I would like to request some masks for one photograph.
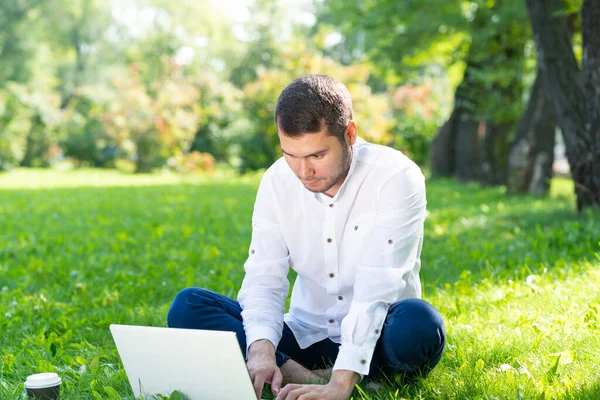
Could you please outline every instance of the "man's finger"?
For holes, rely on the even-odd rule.
[[[272,378],[271,381],[271,389],[273,394],[276,395],[280,392],[281,386],[283,381],[283,377],[281,372],[279,368],[276,368]]]
[[[302,395],[296,400],[314,400],[319,398],[313,393],[306,393]]]
[[[257,375],[253,381],[254,388],[256,393],[257,399],[261,399],[262,395],[262,391],[264,386],[265,380],[262,376],[261,374],[257,374]]]
[[[293,390],[287,395],[286,400],[296,400],[301,396],[306,393],[308,393],[312,390],[311,387],[307,386],[301,386],[298,388]]]
[[[286,399],[287,394],[291,391],[300,387],[302,386],[298,384],[288,384],[282,389],[280,391],[279,395],[277,396],[277,400],[282,400]]]

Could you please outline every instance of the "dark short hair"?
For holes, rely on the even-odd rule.
[[[297,78],[283,90],[278,99],[275,112],[275,122],[284,135],[292,137],[298,137],[308,133],[315,133],[321,131],[324,122],[327,128],[327,134],[338,138],[343,144],[347,124],[352,118],[352,105],[351,96],[346,86],[330,77],[322,74],[314,74]]]

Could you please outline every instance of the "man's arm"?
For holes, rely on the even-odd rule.
[[[282,336],[284,307],[289,288],[287,276],[289,268],[289,253],[276,217],[274,193],[271,188],[271,176],[267,170],[258,189],[252,220],[252,237],[247,261],[244,266],[246,273],[237,299],[242,309],[242,316],[246,338],[248,366],[249,372],[259,399],[265,382],[271,383],[275,393],[282,380],[281,373],[275,364],[275,350]]]
[[[268,339],[276,349],[282,334],[284,307],[289,288],[289,282],[287,278],[289,267],[289,252],[279,225],[275,209],[275,195],[272,189],[271,175],[268,170],[262,179],[258,190],[252,218],[252,237],[247,260],[244,266],[245,276],[238,294],[238,301],[241,305],[243,322],[246,335],[247,347],[259,339]]]

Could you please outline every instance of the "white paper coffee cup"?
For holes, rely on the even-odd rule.
[[[25,387],[28,396],[37,400],[54,400],[58,399],[60,392],[60,386],[62,382],[61,378],[55,373],[40,373],[38,374],[30,375],[25,382]]]

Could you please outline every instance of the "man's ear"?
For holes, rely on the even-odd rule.
[[[357,136],[357,126],[355,121],[354,120],[350,120],[346,133],[345,138],[346,143],[350,146],[351,146],[356,142]]]

